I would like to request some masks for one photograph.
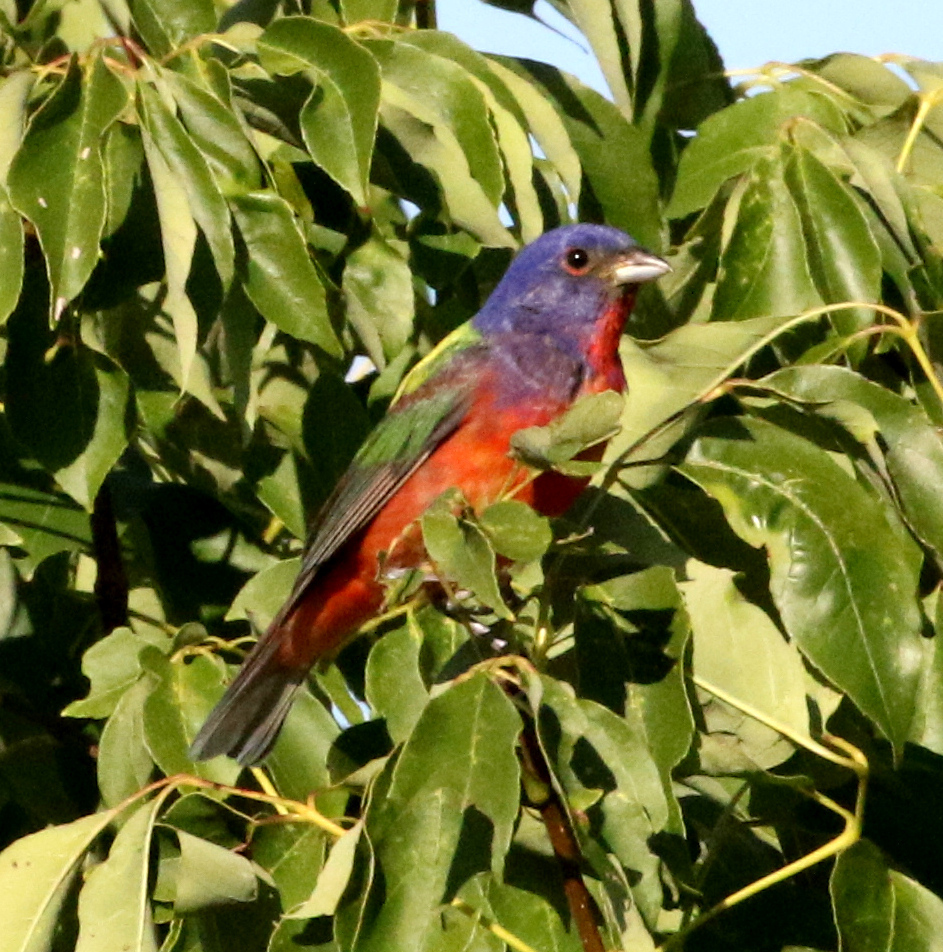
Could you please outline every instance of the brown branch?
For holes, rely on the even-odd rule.
[[[435,5],[435,0],[416,0],[415,11],[417,29],[437,29],[437,17]]]
[[[541,814],[563,879],[564,890],[572,918],[576,924],[584,952],[606,952],[598,927],[596,905],[584,882],[581,871],[582,853],[568,813],[552,781],[550,770],[537,737],[535,720],[524,713],[524,726],[521,736],[520,755],[525,776],[524,784],[528,797]]]
[[[106,634],[119,627],[128,625],[128,582],[122,558],[110,493],[107,484],[103,484],[97,493],[91,518],[91,527],[93,554],[97,564],[97,573],[94,589],[103,629]]]

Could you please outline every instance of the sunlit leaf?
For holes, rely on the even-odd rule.
[[[0,946],[5,952],[43,952],[52,948],[60,914],[80,865],[89,847],[116,816],[113,810],[83,817],[69,824],[51,827],[18,840],[0,855],[0,917],[5,924]]]
[[[108,952],[119,949],[135,952],[157,952],[158,945],[148,891],[149,858],[152,834],[161,802],[159,797],[138,807],[127,820],[117,834],[106,859],[91,870],[79,897],[79,936],[75,947],[78,952]]]
[[[291,71],[302,67],[310,69],[314,79],[314,88],[301,110],[299,120],[306,146],[314,161],[351,194],[359,206],[367,205],[366,190],[376,130],[380,91],[379,69],[372,55],[344,32],[329,24],[302,17],[287,17],[274,22],[257,42],[262,61],[273,72]]]
[[[248,296],[263,315],[289,334],[318,345],[329,354],[340,356],[341,348],[328,317],[324,287],[309,256],[303,236],[287,202],[272,192],[260,191],[234,197],[232,201],[233,214],[246,247],[247,257],[244,266],[244,287]]]
[[[55,320],[82,289],[97,262],[106,211],[101,150],[104,133],[127,103],[128,95],[123,84],[98,56],[91,60],[86,78],[74,62],[56,90],[33,119],[9,170],[8,187],[12,203],[37,229],[46,259],[51,287],[51,308]]]
[[[788,633],[814,665],[871,717],[896,746],[902,743],[912,718],[921,656],[919,641],[920,617],[916,601],[919,554],[889,523],[878,502],[842,470],[826,453],[801,438],[760,420],[742,420],[711,423],[695,441],[682,470],[722,504],[731,527],[748,543],[766,547],[771,569],[770,590]]]

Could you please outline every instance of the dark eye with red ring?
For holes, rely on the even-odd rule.
[[[586,273],[588,271],[590,263],[590,257],[587,251],[581,248],[575,247],[567,250],[564,257],[564,264],[566,268],[571,274],[578,275]]]

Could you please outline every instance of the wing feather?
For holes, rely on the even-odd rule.
[[[487,348],[474,346],[454,357],[447,367],[397,402],[369,435],[350,466],[310,526],[308,542],[292,595],[280,613],[283,617],[292,611],[321,567],[332,558],[345,543],[370,523],[383,507],[447,437],[457,429],[469,410]]]

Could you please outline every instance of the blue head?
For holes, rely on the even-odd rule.
[[[558,228],[543,235],[520,251],[489,299],[473,320],[473,325],[484,334],[507,332],[549,334],[579,342],[588,338],[609,306],[640,283],[656,278],[669,269],[663,260],[641,248],[629,235],[615,228],[592,224],[577,224]]]

